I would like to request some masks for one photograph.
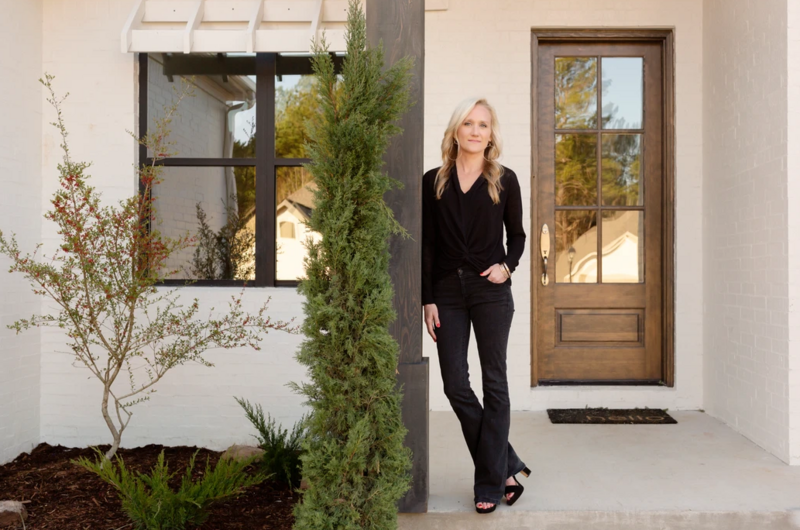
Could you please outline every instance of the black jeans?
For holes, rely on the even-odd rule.
[[[440,327],[436,328],[437,346],[445,393],[460,422],[465,439],[475,466],[474,485],[475,502],[489,502],[497,504],[504,495],[505,481],[509,476],[517,474],[525,467],[508,442],[510,422],[510,405],[506,369],[506,352],[510,327],[514,311],[514,303],[509,283],[495,284],[469,266],[463,266],[458,271],[439,280],[434,287],[434,300],[438,310]],[[468,366],[468,347],[470,336],[470,323],[474,329],[479,353],[483,384],[483,407],[470,386]]]

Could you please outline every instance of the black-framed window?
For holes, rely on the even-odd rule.
[[[139,58],[139,130],[142,135],[147,133],[159,113],[172,102],[181,78],[194,78],[194,96],[183,100],[170,127],[176,155],[159,161],[164,167],[161,184],[153,188],[157,223],[151,228],[173,237],[189,231],[197,236],[201,250],[199,254],[192,248],[174,256],[168,266],[183,271],[165,280],[164,284],[181,285],[190,279],[201,285],[295,286],[302,275],[306,237],[317,238],[304,224],[313,211],[313,180],[302,165],[309,161],[304,147],[303,120],[316,111],[311,93],[311,65],[309,56],[268,53],[246,54],[140,54]],[[150,165],[153,155],[140,145],[139,159]],[[341,66],[341,56],[335,56],[335,65]]]

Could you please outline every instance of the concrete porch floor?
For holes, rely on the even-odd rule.
[[[472,463],[455,416],[452,412],[430,412],[430,490],[428,514],[401,514],[399,526],[404,530],[451,529],[475,530],[492,528],[565,530],[590,528],[594,530],[645,529],[724,529],[729,530],[800,529],[800,466],[789,466],[709,415],[693,411],[668,411],[679,423],[674,425],[552,425],[544,411],[512,413],[510,442],[532,472],[531,478],[518,477],[526,492],[512,508],[502,503],[493,514],[478,515],[472,503]]]

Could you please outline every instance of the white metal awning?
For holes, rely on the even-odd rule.
[[[310,52],[312,38],[321,38],[323,30],[331,52],[345,51],[344,32],[348,6],[347,0],[137,0],[123,28],[121,38],[122,52],[212,52],[216,53],[293,52]]]

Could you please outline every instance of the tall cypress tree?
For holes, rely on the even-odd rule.
[[[294,387],[305,396],[312,409],[302,471],[309,486],[295,509],[296,529],[392,529],[397,527],[397,502],[409,487],[410,451],[402,445],[406,432],[401,420],[401,392],[395,387],[398,347],[387,328],[396,316],[392,303],[393,289],[389,272],[389,238],[394,234],[406,234],[383,199],[385,193],[400,184],[382,172],[382,159],[391,137],[401,131],[395,123],[409,105],[409,79],[412,62],[408,57],[385,69],[382,47],[367,47],[365,17],[357,1],[350,0],[346,36],[347,54],[339,77],[325,43],[315,43],[313,64],[320,115],[308,122],[310,170],[318,187],[310,228],[322,235],[321,241],[310,244],[306,264],[307,279],[302,281],[298,290],[305,295],[303,331],[306,337],[296,358],[307,367],[312,382]]]

